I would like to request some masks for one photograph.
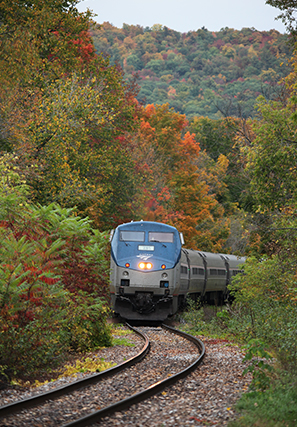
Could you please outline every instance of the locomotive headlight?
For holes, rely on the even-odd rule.
[[[129,275],[130,274],[126,271],[124,271],[123,274],[124,277],[128,277]]]
[[[162,276],[163,280],[164,279],[168,277],[168,274],[167,273],[163,273]]]
[[[142,270],[151,270],[153,268],[153,264],[149,262],[145,263],[146,262],[140,262],[138,265],[138,267]]]

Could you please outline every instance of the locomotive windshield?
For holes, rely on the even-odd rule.
[[[145,237],[145,233],[141,231],[120,231],[120,241],[125,241],[140,242],[144,242]]]
[[[170,232],[149,232],[149,241],[152,242],[171,243],[173,243],[174,239],[174,234]]]
[[[149,260],[152,265],[152,270],[155,271],[159,269],[170,268],[174,267],[181,255],[181,243],[178,232],[174,227],[161,223],[145,221],[138,221],[120,225],[116,229],[111,241],[111,255],[118,266],[137,270],[139,262],[145,260]]]

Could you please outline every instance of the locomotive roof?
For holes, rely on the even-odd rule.
[[[172,231],[176,231],[178,230],[174,227],[170,225],[158,222],[150,221],[130,221],[132,222],[122,224],[117,227],[118,228],[124,228],[139,229],[139,227],[143,227],[147,229],[155,229],[153,230],[166,229]]]

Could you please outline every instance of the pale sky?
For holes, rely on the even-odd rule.
[[[86,11],[88,8],[98,15],[93,19],[100,24],[106,21],[121,29],[124,23],[131,25],[139,25],[143,27],[151,27],[155,24],[160,24],[174,30],[181,32],[185,32],[198,29],[204,26],[211,31],[218,31],[222,28],[227,27],[240,30],[244,27],[254,28],[261,31],[266,30],[275,29],[284,34],[286,29],[281,21],[273,19],[280,13],[279,9],[270,6],[265,4],[265,0],[83,0],[76,6],[80,12]]]

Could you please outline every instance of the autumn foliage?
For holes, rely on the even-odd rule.
[[[65,351],[91,348],[97,345],[110,344],[110,335],[104,324],[108,311],[107,303],[109,298],[106,271],[107,264],[105,256],[107,241],[106,235],[92,229],[88,220],[73,216],[73,209],[63,209],[53,204],[46,207],[38,207],[27,203],[28,187],[15,166],[17,159],[10,155],[5,155],[0,164],[2,180],[0,187],[0,228],[1,244],[0,253],[1,257],[0,268],[0,347],[1,351],[0,364],[11,375],[13,365],[14,375],[26,374],[57,362]]]
[[[104,24],[101,35],[113,38],[125,71],[96,50],[90,33],[92,12],[78,13],[76,0],[45,0],[9,2],[0,0],[0,307],[0,372],[13,365],[16,372],[30,372],[37,367],[43,367],[69,350],[86,350],[110,343],[110,334],[105,322],[108,314],[108,231],[124,222],[141,219],[163,222],[176,226],[184,235],[187,247],[216,252],[254,253],[259,257],[276,253],[285,266],[284,253],[294,265],[296,248],[288,233],[278,232],[284,229],[296,229],[296,73],[296,56],[292,60],[292,73],[278,85],[274,70],[266,70],[257,79],[257,87],[247,94],[249,103],[261,83],[279,97],[271,101],[263,98],[258,101],[259,121],[234,116],[234,105],[223,118],[201,117],[199,111],[224,112],[222,105],[213,108],[208,105],[215,89],[221,95],[235,79],[239,88],[244,82],[233,74],[244,69],[244,57],[248,62],[246,78],[255,76],[253,64],[259,66],[261,49],[271,56],[280,41],[277,32],[266,34],[245,29],[240,33],[224,29],[217,35],[202,29],[182,36],[162,26],[154,26],[149,32],[137,27],[124,26],[115,36],[113,26]],[[219,73],[208,75],[207,81],[194,78],[201,67],[205,70],[215,66],[214,52],[231,65],[227,77]],[[284,290],[288,304],[295,310],[295,290],[287,289],[277,278],[277,296]],[[196,41],[208,48],[211,59],[202,58],[195,46]],[[144,105],[138,100],[147,93],[157,97],[157,102]],[[182,48],[192,48],[191,65],[183,61]],[[250,276],[242,283],[248,296],[254,285]],[[255,52],[249,45],[249,37],[262,46]],[[240,47],[230,41],[234,34],[245,44]],[[275,260],[262,273],[267,281],[270,267],[275,268]],[[158,37],[170,44],[155,47]],[[138,69],[141,86],[136,85],[134,73]],[[294,288],[295,271],[290,271],[290,282]],[[181,99],[189,95],[191,99],[180,106]],[[280,42],[280,56],[287,52]],[[100,45],[111,41],[100,37]],[[157,82],[158,90],[149,84]],[[177,49],[170,48],[176,41]],[[184,109],[189,116],[179,113]]]
[[[209,187],[206,182],[207,171],[201,171],[198,167],[200,152],[200,146],[194,135],[187,131],[188,123],[185,116],[175,112],[166,105],[149,105],[141,110],[141,119],[139,131],[133,138],[133,157],[142,176],[141,187],[143,206],[140,212],[143,219],[163,222],[175,225],[184,235],[188,246],[198,249],[203,240],[208,240],[208,247],[219,249],[222,242],[218,241],[214,242],[210,234],[206,235],[204,231],[199,230],[199,226],[208,221],[215,223],[223,216],[223,209],[218,203],[214,194],[210,194]]]
[[[137,99],[148,104],[164,104],[168,103],[170,107],[192,119],[196,117],[208,117],[216,121],[221,117],[221,112],[229,116],[246,118],[255,116],[254,104],[258,94],[265,93],[269,96],[279,89],[275,83],[289,72],[286,62],[290,55],[289,36],[275,30],[259,31],[254,28],[236,29],[225,27],[215,32],[204,27],[183,33],[160,24],[149,27],[124,24],[122,28],[117,28],[107,21],[93,27],[91,31],[96,49],[110,56],[112,63],[120,63],[128,77],[138,74],[140,90]],[[274,3],[282,3],[277,1],[270,0]]]

